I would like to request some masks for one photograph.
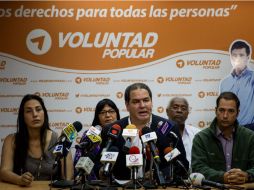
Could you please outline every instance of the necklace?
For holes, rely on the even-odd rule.
[[[36,179],[39,180],[40,176],[40,173],[42,165],[43,156],[41,156],[39,162],[38,166],[37,171]]]

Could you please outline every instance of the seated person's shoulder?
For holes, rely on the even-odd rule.
[[[186,125],[186,128],[190,130],[195,134],[201,131],[201,129],[192,125]]]
[[[239,126],[238,129],[239,132],[246,135],[251,136],[249,137],[254,138],[254,131],[250,129],[243,126]]]
[[[11,144],[15,142],[15,134],[10,134],[6,136],[4,140],[5,143],[11,143]]]
[[[14,148],[15,144],[15,134],[10,134],[6,136],[4,140],[3,147],[6,147],[7,149],[12,148]]]

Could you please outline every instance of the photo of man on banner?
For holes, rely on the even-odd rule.
[[[222,92],[228,91],[232,92],[236,94],[240,100],[240,112],[238,116],[238,120],[239,124],[251,129],[254,130],[254,75],[254,71],[249,68],[250,64],[252,50],[251,46],[247,41],[238,39],[233,41],[229,49],[231,63],[233,67],[229,75],[224,78],[221,82],[219,91]]]

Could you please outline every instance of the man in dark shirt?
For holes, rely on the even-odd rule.
[[[180,162],[186,169],[182,168],[182,166],[178,166],[175,171],[177,175],[182,176],[186,175],[186,170],[188,170],[189,166],[186,156],[185,150],[183,144],[178,128],[170,121],[164,118],[152,114],[152,93],[150,89],[146,84],[140,83],[134,83],[126,88],[125,93],[125,102],[126,108],[130,115],[108,126],[103,128],[102,135],[103,142],[102,145],[104,147],[108,139],[109,138],[105,135],[112,125],[117,124],[123,129],[129,124],[134,124],[140,132],[145,127],[149,127],[152,131],[156,131],[157,139],[156,145],[159,151],[161,162],[159,166],[160,170],[164,170],[165,176],[167,172],[167,168],[169,164],[164,158],[164,150],[172,144],[174,144],[181,153],[177,158]],[[113,146],[117,146],[119,149],[119,153],[118,158],[114,166],[113,170],[113,174],[115,178],[120,179],[130,179],[130,169],[126,167],[126,153],[122,150],[125,143],[125,139],[121,136],[113,142]],[[167,122],[172,132],[175,133],[178,139],[176,143],[175,137],[171,137],[169,133],[165,134],[161,133],[158,128],[158,122]],[[134,145],[140,148],[140,152],[142,153],[142,148],[141,141],[137,135],[137,139],[134,139],[133,144]],[[147,163],[146,166],[150,166]]]

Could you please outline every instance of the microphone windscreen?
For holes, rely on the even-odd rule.
[[[75,121],[73,124],[73,125],[75,128],[77,132],[81,131],[82,127],[82,125],[79,121]]]
[[[95,127],[95,128],[101,131],[102,129],[103,128],[99,125],[97,125],[93,127]]]
[[[140,151],[138,147],[136,146],[132,146],[129,151],[129,154],[140,154]]]
[[[142,128],[142,135],[152,132],[152,131],[149,127],[146,127]]]
[[[119,133],[121,131],[121,127],[117,124],[115,124],[111,127],[111,131],[110,132],[115,135]]]
[[[115,124],[111,127],[118,130],[122,130],[121,129],[120,125],[116,124]]]
[[[164,149],[164,153],[165,155],[172,151],[174,149],[171,147],[167,147]]]
[[[132,124],[130,124],[126,126],[126,129],[136,129],[136,126]]]
[[[206,179],[205,178],[203,174],[199,173],[191,173],[190,176],[189,175],[191,181],[193,185],[202,185],[202,180]]]
[[[157,125],[157,128],[159,128],[163,125],[163,121],[159,121]]]
[[[102,139],[106,139],[106,138],[114,136],[113,137],[113,138],[117,136],[119,136],[117,135],[121,132],[121,128],[118,124],[114,124],[113,126],[108,125],[102,128],[102,130],[101,135]]]

